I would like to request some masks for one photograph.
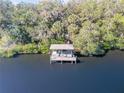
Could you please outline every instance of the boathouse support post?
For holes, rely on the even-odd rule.
[[[52,64],[51,58],[50,60],[50,64]]]
[[[77,64],[77,61],[75,61],[75,64]]]
[[[70,63],[73,64],[73,61]]]
[[[63,64],[63,61],[61,59],[61,64]]]

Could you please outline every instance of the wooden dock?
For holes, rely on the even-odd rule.
[[[74,62],[76,65],[77,61],[77,58],[74,54],[74,48],[72,44],[52,44],[50,48],[51,52],[50,60],[50,64],[60,61],[58,62],[62,62],[60,63],[63,64],[63,62],[67,62],[65,61],[70,62],[73,64]]]
[[[77,61],[77,57],[61,57],[63,56],[57,57],[53,57],[51,56],[50,60],[50,64],[60,61],[62,65],[64,61],[65,62],[68,61],[66,62],[71,62],[71,64],[74,64],[75,63],[76,65]]]

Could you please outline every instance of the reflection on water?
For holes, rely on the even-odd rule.
[[[66,64],[60,65],[62,64],[56,64],[50,65],[49,62],[49,56],[37,55],[22,55],[15,58],[8,59],[2,58],[0,60],[0,93],[124,93],[124,52],[116,51],[112,52],[110,52],[104,57],[94,58],[96,57],[84,57],[80,58],[81,63],[74,65],[76,64]]]

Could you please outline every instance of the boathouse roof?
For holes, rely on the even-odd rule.
[[[53,44],[50,46],[50,50],[74,50],[74,48],[72,44]]]

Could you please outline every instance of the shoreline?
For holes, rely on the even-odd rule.
[[[104,53],[106,54],[100,55],[92,55],[87,56],[85,55],[77,54],[75,55],[79,58],[85,57],[86,58],[94,57],[92,58],[102,58],[106,56],[107,55],[109,54],[107,53],[116,52],[123,52],[124,54],[124,50],[116,49],[110,49],[112,50],[108,50]],[[14,53],[16,54],[12,54],[8,56],[8,55],[1,56],[0,54],[0,58],[15,58],[22,55],[42,55],[43,56],[50,55],[50,53]]]

